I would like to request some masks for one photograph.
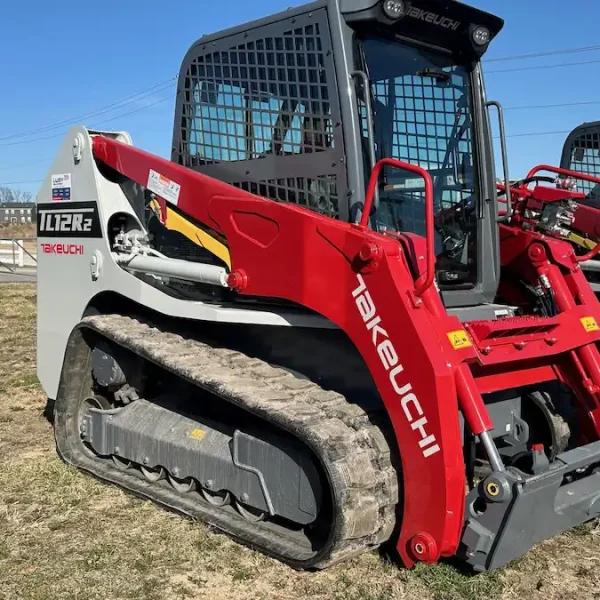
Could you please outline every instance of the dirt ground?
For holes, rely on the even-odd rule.
[[[28,284],[0,284],[0,599],[46,600],[177,599],[267,599],[280,600],[310,598],[317,600],[436,600],[491,599],[600,600],[600,524],[591,523],[542,544],[507,568],[489,575],[466,576],[450,565],[420,566],[410,572],[384,560],[378,553],[367,554],[323,572],[300,573],[235,543],[197,522],[172,514],[82,474],[63,464],[55,455],[51,426],[44,416],[46,399],[35,375],[35,286]]]

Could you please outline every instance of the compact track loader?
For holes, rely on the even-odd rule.
[[[480,60],[503,24],[501,19],[458,2],[382,0],[323,0],[198,40],[185,57],[179,77],[171,161],[135,148],[128,134],[73,128],[68,134],[38,196],[38,375],[49,397],[55,399],[55,433],[58,452],[67,463],[164,506],[206,521],[242,542],[299,568],[322,568],[390,541],[406,566],[456,555],[477,571],[492,570],[525,553],[534,543],[600,515],[600,304],[587,283],[571,245],[553,236],[547,219],[520,219],[515,195],[499,217],[488,107],[502,108],[485,97]],[[549,199],[557,188],[539,184],[532,194]]]
[[[546,227],[546,233],[573,243],[581,267],[584,271],[592,288],[596,293],[600,293],[600,264],[596,249],[600,240],[600,122],[590,122],[576,127],[569,135],[564,144],[559,168],[546,165],[541,165],[532,170],[524,180],[511,182],[513,207],[517,219],[533,217],[534,221],[543,223],[547,221],[551,228]],[[541,182],[555,184],[557,191],[552,192],[552,197],[544,197],[541,202],[529,202],[528,198],[532,197],[531,185]],[[500,189],[503,194],[504,188],[501,184]]]

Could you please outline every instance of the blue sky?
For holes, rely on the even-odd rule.
[[[0,80],[3,84],[0,99],[0,184],[43,179],[68,127],[41,129],[97,110],[147,89],[135,101],[82,120],[84,125],[129,130],[137,147],[169,157],[173,122],[174,86],[167,82],[176,75],[187,48],[204,33],[209,33],[303,3],[297,0],[229,0],[225,2],[179,0],[170,4],[160,0],[106,0],[98,2],[31,0],[27,2],[6,2],[0,12],[4,26],[0,41]],[[599,45],[600,2],[572,0],[567,5],[557,0],[471,0],[471,4],[505,18],[505,28],[486,54],[488,96],[505,104],[508,136],[531,132],[566,131],[585,121],[600,120],[600,50],[523,60],[493,62],[494,58],[579,47]],[[508,144],[512,177],[521,176],[535,163],[558,163],[565,135],[509,137]],[[514,107],[595,101],[599,104],[531,110]],[[36,193],[40,183],[34,182],[12,186]],[[530,68],[584,62],[591,63],[559,68]],[[41,130],[25,137],[19,134]]]

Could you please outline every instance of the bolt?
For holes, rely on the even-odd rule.
[[[522,342],[516,342],[515,341],[514,346],[517,350],[521,350],[526,346],[526,342],[520,341]]]
[[[241,496],[241,500],[244,502],[248,502],[249,498],[249,495],[247,493],[243,493]]]
[[[366,262],[371,262],[379,258],[381,253],[381,249],[376,243],[372,242],[366,242],[362,247],[359,252],[359,257],[361,261]]]
[[[494,482],[490,482],[487,486],[487,491],[490,496],[495,497],[499,495],[500,491],[500,487]]]
[[[238,291],[245,289],[248,283],[248,278],[245,272],[242,269],[231,272],[227,279],[227,285],[231,288]]]
[[[416,559],[426,563],[432,563],[437,561],[440,554],[434,538],[429,534],[425,532],[422,532],[415,535],[410,542],[411,550]]]
[[[491,347],[489,346],[487,346],[483,348],[482,347],[481,352],[482,354],[487,355],[491,352]]]
[[[214,483],[214,481],[212,480],[207,480],[205,484],[205,487],[210,490],[213,489]]]

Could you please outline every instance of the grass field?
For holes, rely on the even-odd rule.
[[[473,577],[463,575],[450,565],[421,566],[409,572],[383,560],[377,553],[367,554],[324,572],[300,573],[237,544],[201,524],[167,512],[81,474],[61,462],[55,455],[51,426],[44,416],[46,399],[35,377],[35,287],[28,284],[0,284],[0,599],[62,600],[161,599],[245,599],[386,600],[540,599],[549,600],[600,600],[600,524],[589,524],[540,545],[522,559],[498,573]]]
[[[36,228],[35,223],[31,224],[0,224],[0,238],[31,238],[36,236]]]

